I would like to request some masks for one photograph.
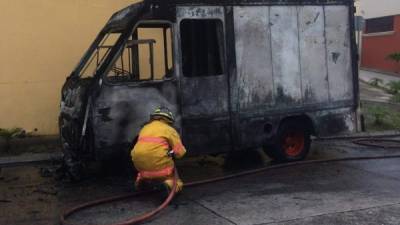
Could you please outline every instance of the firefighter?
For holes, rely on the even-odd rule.
[[[157,183],[162,185],[168,192],[172,191],[174,175],[174,158],[180,159],[185,155],[186,150],[182,143],[179,135],[173,127],[174,117],[171,111],[165,107],[157,107],[150,116],[150,120],[142,129],[139,134],[138,140],[131,153],[133,163],[138,172],[137,178],[135,184],[136,189],[142,189],[147,186]],[[177,177],[177,183],[175,192],[181,191],[184,183]]]

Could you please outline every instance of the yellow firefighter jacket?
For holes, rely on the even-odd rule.
[[[176,158],[182,158],[186,152],[186,150],[182,143],[179,135],[173,127],[160,120],[154,120],[144,126],[140,132],[137,143],[131,152],[131,156],[135,167],[139,172],[139,176],[142,178],[150,178],[148,179],[166,177],[172,175],[174,167],[174,162],[172,158],[167,155],[167,151],[173,150]]]

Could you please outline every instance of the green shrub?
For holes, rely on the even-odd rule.
[[[390,100],[391,102],[396,103],[400,103],[400,92],[398,92],[398,93],[392,96]]]
[[[389,90],[387,91],[391,94],[396,94],[400,93],[400,81],[393,81],[389,82],[387,86],[388,86]]]
[[[400,112],[398,108],[390,105],[382,104],[378,104],[364,103],[362,110],[364,115],[365,121],[366,131],[380,131],[389,130],[400,129]]]
[[[384,121],[384,118],[387,113],[387,112],[383,107],[377,106],[371,106],[369,109],[369,110],[372,115],[374,119],[373,123],[376,125],[383,125]]]
[[[392,125],[394,128],[395,129],[400,129],[400,114],[398,111],[392,114],[391,115],[390,117]]]
[[[5,141],[5,151],[9,151],[11,146],[10,147],[10,142],[12,138],[18,137],[24,135],[25,135],[25,131],[21,128],[4,129],[0,128],[0,137],[2,137]]]
[[[398,64],[400,63],[400,52],[395,52],[387,56],[387,59],[394,61]],[[399,70],[395,71],[398,72],[399,72]]]
[[[396,52],[394,53],[393,53],[387,56],[388,59],[391,60],[392,60],[398,63],[400,62],[400,52]]]

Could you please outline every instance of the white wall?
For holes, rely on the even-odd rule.
[[[365,18],[367,19],[370,18],[380,17],[384,16],[395,15],[400,14],[400,0],[359,0],[360,6],[359,14]]]

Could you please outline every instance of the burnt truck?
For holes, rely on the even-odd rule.
[[[144,0],[115,13],[103,28],[66,81],[62,89],[61,110],[59,121],[61,138],[66,160],[70,162],[89,159],[101,160],[128,153],[134,144],[141,126],[149,119],[149,114],[159,105],[169,107],[176,115],[176,125],[190,154],[211,154],[259,148],[263,147],[268,155],[279,161],[302,160],[308,153],[312,136],[322,137],[354,132],[359,129],[358,104],[358,70],[354,26],[354,0],[203,0]]]

